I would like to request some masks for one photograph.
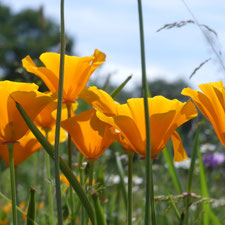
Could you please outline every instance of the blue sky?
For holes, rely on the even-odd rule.
[[[107,54],[107,60],[101,70],[94,75],[102,77],[107,73],[112,72],[112,81],[118,83],[125,79],[128,75],[133,74],[132,80],[128,86],[128,89],[141,82],[141,72],[138,21],[137,6],[137,0],[92,0],[84,1],[65,0],[66,32],[76,40],[75,49],[76,53],[80,56],[91,55],[96,47]],[[164,78],[172,81],[179,78],[187,80],[192,71],[202,62],[210,57],[213,59],[208,63],[190,80],[190,84],[196,88],[199,84],[213,81],[224,80],[225,72],[221,67],[198,27],[191,24],[179,29],[165,30],[157,33],[156,30],[168,23],[178,22],[182,20],[186,20],[193,19],[185,7],[181,0],[143,0],[143,6],[146,52],[146,59],[148,79]],[[225,41],[225,4],[223,0],[185,0],[197,18],[200,24],[205,24],[218,32],[218,45],[223,53]],[[34,0],[30,1],[24,0],[2,0],[2,2],[10,6],[15,12],[25,8],[39,8],[42,4],[44,7],[45,16],[50,18],[59,24],[59,0]]]

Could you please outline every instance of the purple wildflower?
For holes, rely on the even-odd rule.
[[[203,158],[204,165],[207,167],[214,168],[224,163],[225,161],[225,155],[223,153],[215,152],[217,153],[209,154],[205,155]]]

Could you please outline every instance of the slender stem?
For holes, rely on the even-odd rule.
[[[47,152],[45,152],[45,156],[46,172],[47,183],[48,193],[48,198],[49,214],[49,224],[54,224],[53,220],[54,216],[53,204],[52,191],[51,177],[50,166],[50,157]],[[46,138],[48,141],[48,131],[49,130],[45,129]]]
[[[71,214],[71,218],[72,224],[75,224],[75,214],[74,209],[75,211],[74,207],[73,192],[72,186],[70,184],[69,189],[69,197],[70,201],[69,199]],[[72,170],[72,141],[71,136],[68,132],[68,164],[71,170]],[[71,103],[67,103],[66,105],[67,109],[67,117],[70,118],[71,118]]]
[[[93,179],[94,165],[96,160],[94,159],[90,159],[88,160],[89,166],[89,184],[88,182],[89,189],[92,187],[93,183]]]
[[[79,157],[79,166],[80,180],[81,186],[85,188],[84,186],[83,171],[82,167],[84,166],[82,166],[83,164],[84,157],[80,152]],[[81,225],[84,225],[85,223],[85,213],[84,208],[85,207],[81,206],[81,217],[80,221]]]
[[[14,162],[13,155],[13,151],[14,145],[13,143],[9,143],[8,146],[9,158],[10,174],[11,188],[12,204],[13,220],[13,225],[17,225],[18,223],[17,218],[16,201],[16,195],[15,178]]]
[[[151,216],[152,224],[155,225],[156,223],[154,205],[154,195],[153,182],[152,169],[151,152],[151,148],[150,127],[150,120],[149,115],[148,98],[147,100],[148,92],[148,87],[146,74],[145,57],[144,35],[143,21],[142,12],[142,5],[141,0],[138,0],[139,25],[140,33],[141,58],[142,68],[142,85],[144,101],[145,114],[146,130],[146,197],[145,218],[145,225],[149,225],[150,223],[150,203],[151,205]]]
[[[124,171],[121,161],[120,157],[117,151],[115,154],[115,156],[116,162],[118,170],[118,171],[120,178],[121,191],[124,199],[124,202],[126,210],[127,212],[127,196],[128,196],[125,183],[125,179],[123,178],[125,178]]]
[[[65,47],[65,38],[64,17],[64,0],[61,0],[60,14],[61,16],[61,35],[60,33],[61,38],[61,42],[60,63],[60,72],[59,77],[58,94],[57,115],[56,122],[55,143],[55,177],[56,191],[57,209],[58,225],[63,225],[62,205],[61,200],[60,178],[59,173],[59,139],[60,135],[61,115],[62,104],[63,90],[64,70]]]
[[[187,192],[189,194],[186,199],[185,219],[185,225],[188,225],[189,223],[189,208],[191,204],[191,201],[190,194],[192,190],[192,183],[194,174],[195,164],[197,156],[199,141],[199,134],[201,126],[198,126],[198,127],[195,132],[194,136],[193,151],[192,149],[191,163],[188,174]]]
[[[96,160],[94,159],[88,159],[88,174],[87,172],[89,180],[88,183],[86,187],[87,187],[89,199],[93,198],[92,197],[92,189],[93,181],[94,165]],[[89,220],[86,216],[85,218],[85,224],[87,225],[89,224]],[[98,225],[97,217],[96,220],[96,221]]]
[[[128,215],[128,225],[132,225],[132,205],[133,201],[131,200],[133,200],[132,193],[132,178],[133,164],[133,160],[134,152],[131,152],[131,150],[128,154],[128,159],[129,157],[128,162],[128,209],[127,213],[128,211],[127,217]]]
[[[174,201],[172,196],[170,194],[169,198],[172,206],[179,221],[180,221],[181,217],[179,212]]]

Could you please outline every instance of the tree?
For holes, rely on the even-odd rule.
[[[0,5],[0,28],[1,26],[0,35],[0,76],[4,79],[21,81],[32,82],[37,82],[38,78],[35,76],[29,76],[25,75],[24,70],[22,70],[21,61],[25,56],[30,55],[32,59],[37,60],[40,55],[44,52],[49,51],[59,52],[60,34],[59,25],[55,23],[49,19],[45,18],[43,11],[44,11],[42,6],[39,10],[26,9],[18,13],[13,13],[10,8],[6,6]],[[72,52],[73,41],[69,38],[67,38],[66,49],[67,54],[71,54]],[[40,63],[38,59],[37,64]]]

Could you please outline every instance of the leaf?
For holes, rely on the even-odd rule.
[[[174,164],[171,157],[170,152],[169,152],[167,147],[165,147],[163,151],[163,155],[164,159],[166,162],[168,166],[169,172],[172,178],[173,183],[178,193],[178,194],[182,194],[183,192],[180,180],[175,167],[174,168]]]

